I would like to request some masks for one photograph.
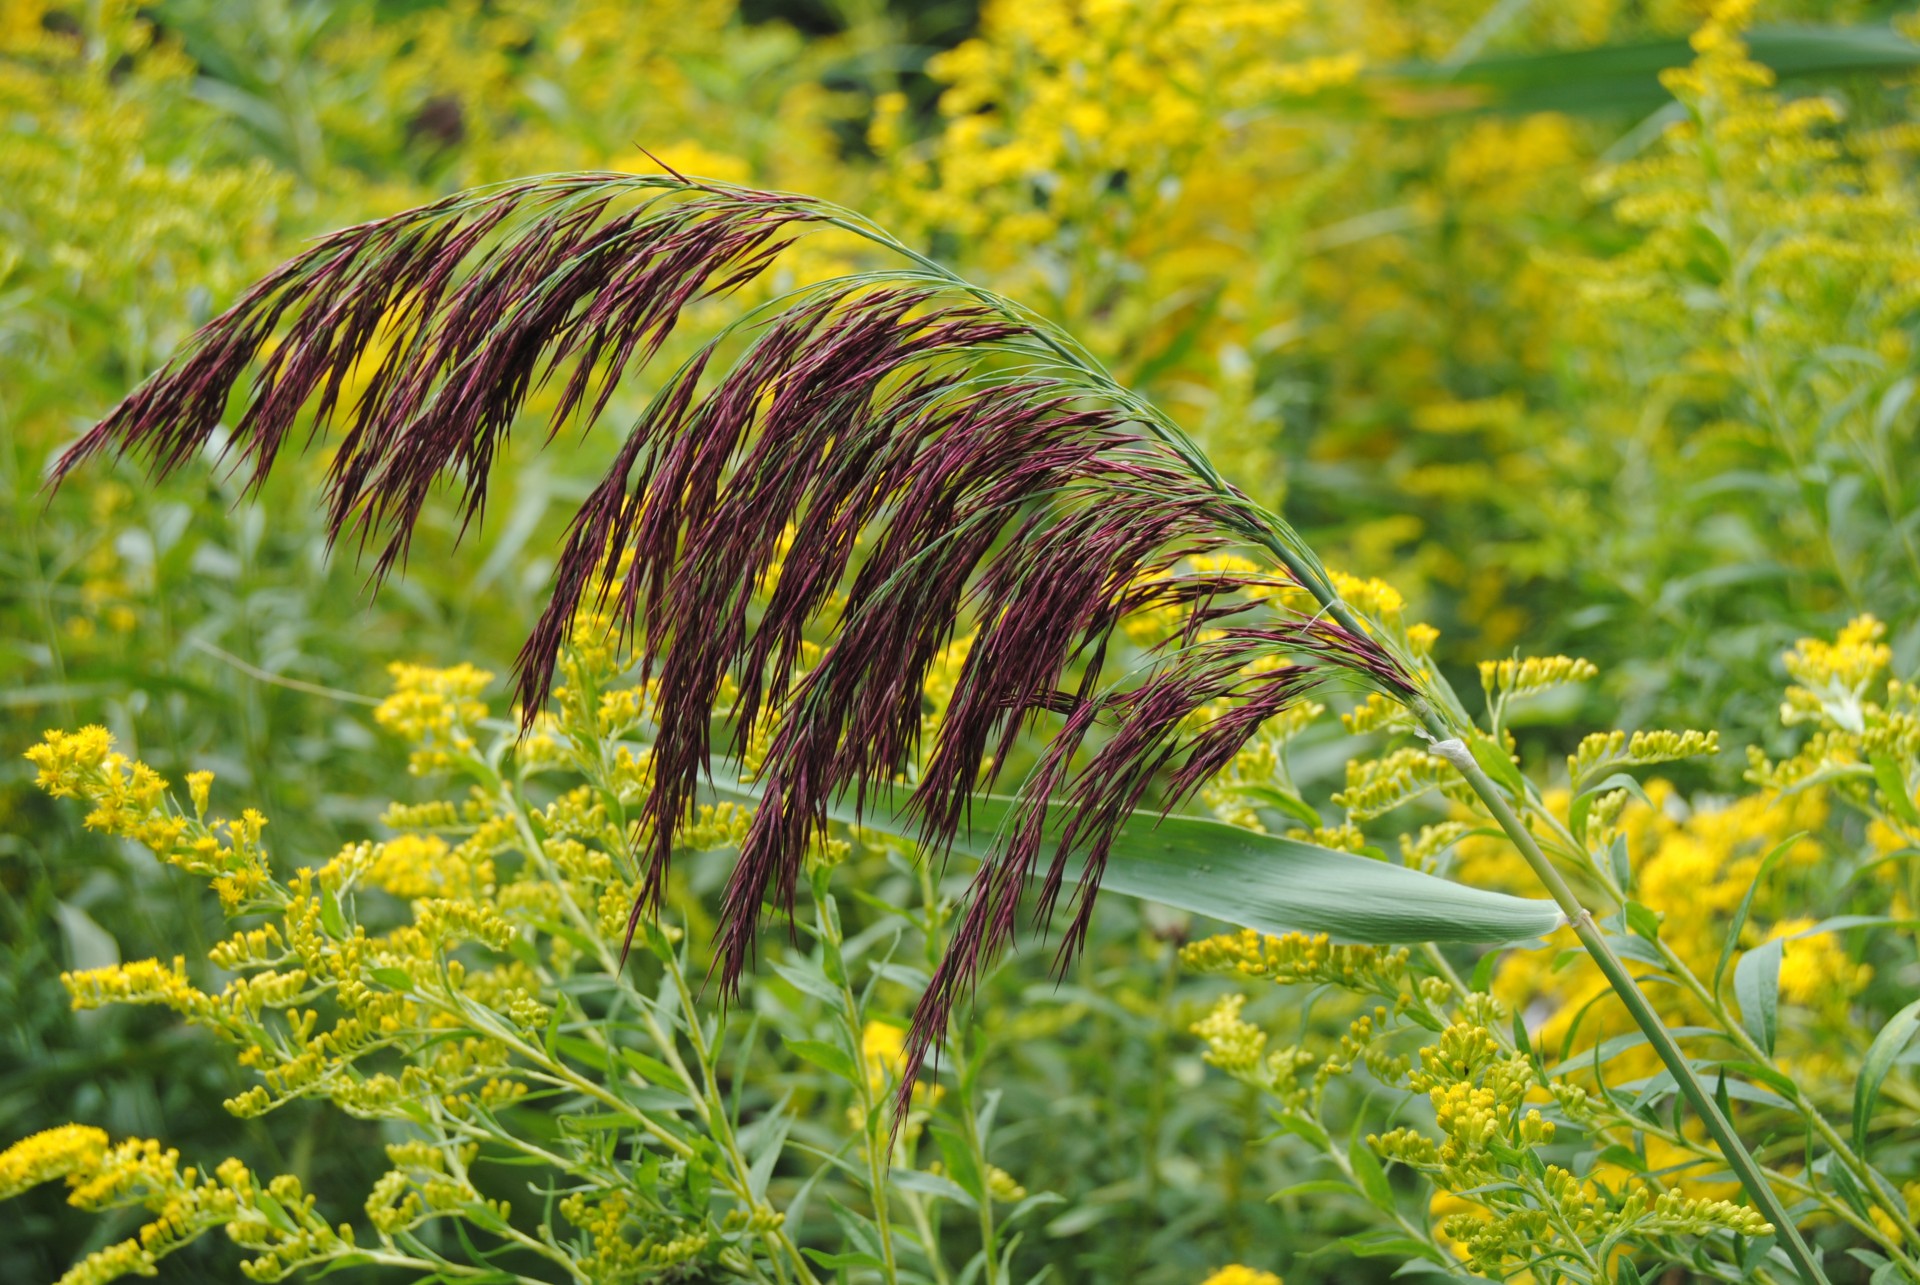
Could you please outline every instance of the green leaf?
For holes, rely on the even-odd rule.
[[[1740,1075],[1773,1089],[1785,1098],[1790,1100],[1799,1097],[1799,1087],[1791,1077],[1770,1066],[1736,1058],[1721,1064],[1724,1070]]]
[[[1345,1237],[1331,1245],[1329,1249],[1343,1249],[1357,1257],[1396,1257],[1437,1260],[1437,1253],[1431,1246],[1393,1232],[1384,1230]]]
[[[837,1007],[842,999],[842,992],[827,977],[820,964],[809,957],[796,956],[788,960],[773,960],[772,967],[777,974],[804,993]]]
[[[1582,788],[1573,801],[1570,811],[1570,824],[1575,835],[1584,843],[1586,839],[1587,820],[1592,806],[1599,796],[1617,789],[1627,791],[1651,810],[1654,806],[1639,779],[1620,771],[1594,784]]]
[[[1509,751],[1475,729],[1469,732],[1467,742],[1469,749],[1477,763],[1487,775],[1504,786],[1518,799],[1525,795],[1525,782]]]
[[[1825,1167],[1825,1175],[1829,1184],[1853,1210],[1863,1218],[1870,1218],[1870,1206],[1866,1197],[1844,1165],[1834,1163],[1834,1157],[1829,1153]]]
[[[1621,889],[1630,891],[1632,887],[1632,867],[1626,835],[1617,833],[1609,846],[1607,857],[1610,869],[1617,884]]]
[[[320,901],[320,917],[322,926],[329,936],[339,939],[345,939],[348,935],[347,926],[338,901],[332,889],[322,885]]]
[[[1638,1174],[1647,1173],[1647,1165],[1644,1159],[1633,1149],[1622,1144],[1613,1144],[1600,1151],[1595,1158],[1596,1162],[1614,1165]]]
[[[1886,753],[1875,753],[1870,760],[1876,782],[1890,809],[1899,819],[1909,825],[1920,825],[1920,809],[1917,809],[1897,763]]]
[[[1805,837],[1805,832],[1799,832],[1781,841],[1762,859],[1727,931],[1721,954],[1713,975],[1713,993],[1718,997],[1728,967],[1747,919],[1757,890],[1776,861],[1795,844]]]
[[[413,979],[407,971],[397,967],[378,967],[371,970],[371,975],[377,980],[396,991],[410,991],[413,987]]]
[[[1432,112],[1491,110],[1514,113],[1540,112],[1645,114],[1672,100],[1659,78],[1661,71],[1688,65],[1696,56],[1686,40],[1665,40],[1531,54],[1491,56],[1456,66],[1425,64],[1390,69],[1379,75],[1384,82],[1450,88],[1452,95],[1434,95]],[[1886,26],[1834,26],[1763,26],[1744,33],[1751,57],[1784,78],[1897,73],[1920,65],[1920,47]]]
[[[681,1076],[664,1062],[633,1049],[622,1049],[619,1054],[623,1062],[644,1079],[656,1085],[678,1085],[683,1083]]]
[[[1269,1203],[1310,1195],[1335,1195],[1350,1196],[1354,1194],[1354,1187],[1345,1181],[1334,1179],[1317,1179],[1294,1184],[1273,1193],[1267,1198]]]
[[[826,1070],[849,1083],[857,1084],[860,1078],[858,1069],[847,1053],[837,1045],[824,1041],[800,1039],[789,1039],[785,1041],[787,1048],[797,1056]]]
[[[889,1175],[893,1184],[901,1189],[955,1202],[969,1208],[976,1208],[976,1200],[965,1189],[948,1177],[919,1171],[896,1168]]]
[[[1856,1084],[1853,1105],[1853,1136],[1855,1149],[1865,1157],[1872,1112],[1882,1085],[1892,1066],[1920,1026],[1920,1000],[1916,1000],[1897,1012],[1876,1035],[1863,1060]]]
[[[1325,1150],[1331,1145],[1331,1140],[1325,1129],[1316,1122],[1304,1116],[1295,1114],[1283,1115],[1276,1115],[1277,1122],[1284,1130],[1301,1138],[1318,1149]]]
[[[936,1124],[932,1130],[947,1173],[975,1202],[982,1202],[988,1199],[985,1178],[966,1138],[951,1127]]]
[[[276,1229],[289,1236],[295,1235],[298,1229],[279,1201],[265,1190],[258,1190],[254,1195],[255,1204],[267,1219]]]
[[[1544,935],[1565,923],[1554,903],[1479,889],[1393,864],[1198,818],[1137,812],[1121,827],[1102,876],[1101,889],[1189,911],[1263,933],[1326,933],[1336,939],[1370,943],[1409,942],[1505,943]],[[1014,799],[983,794],[972,799],[970,825],[956,837],[955,850],[985,860],[998,852],[997,837],[1014,811]],[[843,798],[828,810],[835,819],[909,839],[918,832],[903,814],[904,792],[876,790],[869,793],[866,813],[856,816],[852,800]],[[1059,804],[1050,809],[1049,830],[1055,833],[1069,809]],[[1068,865],[1067,882],[1078,884],[1084,864],[1077,856]]]
[[[1776,938],[1759,946],[1742,956],[1735,968],[1734,986],[1743,1024],[1749,1033],[1767,1054],[1772,1055],[1777,1033],[1778,995],[1778,975],[1783,956],[1784,943]]]
[[[802,1252],[818,1266],[831,1270],[854,1267],[884,1269],[885,1265],[876,1255],[860,1252],[851,1252],[831,1254],[808,1247],[802,1247]]]
[[[878,1266],[884,1262],[885,1255],[878,1228],[870,1220],[848,1208],[830,1194],[827,1199],[830,1208],[844,1236],[853,1243],[856,1252],[869,1256],[875,1261],[873,1265]]]
[[[1540,1056],[1533,1046],[1521,1008],[1516,1005],[1511,1016],[1512,1033],[1516,1048],[1526,1057],[1543,1085],[1549,1082],[1548,1073]]]
[[[1389,1214],[1395,1210],[1394,1194],[1389,1180],[1379,1161],[1365,1143],[1356,1141],[1349,1149],[1348,1160],[1363,1193],[1375,1207]]]
[[[554,1118],[563,1128],[582,1131],[625,1130],[634,1128],[638,1122],[636,1117],[623,1112],[593,1112],[561,1115]]]
[[[1659,939],[1660,914],[1637,902],[1629,901],[1624,908],[1626,921],[1632,931],[1649,942],[1657,943]]]

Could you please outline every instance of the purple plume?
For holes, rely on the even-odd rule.
[[[707,342],[663,384],[570,526],[548,605],[517,660],[519,694],[529,720],[543,704],[578,613],[594,594],[659,685],[647,877],[628,929],[659,899],[677,824],[710,774],[716,725],[731,727],[731,750],[768,736],[759,807],[725,893],[719,966],[730,987],[750,960],[763,903],[792,904],[803,856],[834,804],[922,768],[908,803],[930,857],[950,851],[975,792],[991,788],[1026,736],[1040,741],[997,856],[980,867],[953,942],[918,1010],[909,1052],[917,1067],[987,959],[1012,939],[1025,886],[1039,876],[1038,917],[1054,910],[1074,858],[1085,860],[1061,960],[1083,942],[1101,870],[1120,826],[1137,807],[1178,807],[1279,712],[1332,672],[1405,696],[1414,680],[1374,639],[1317,616],[1290,615],[1243,592],[1288,580],[1181,571],[1188,555],[1262,543],[1261,512],[1196,461],[1197,452],[1013,306],[922,265],[853,276],[802,289]],[[563,380],[546,435],[597,421],[622,378],[654,357],[690,304],[730,292],[757,276],[808,225],[862,226],[823,202],[678,179],[578,174],[467,194],[329,235],[259,283],[60,459],[55,480],[100,451],[137,454],[161,475],[191,459],[212,436],[251,370],[226,451],[262,480],[291,432],[308,446],[338,426],[326,484],[331,533],[374,548],[375,583],[399,563],[433,487],[451,479],[470,522],[482,512],[491,466],[533,389]],[[1185,630],[1125,675],[1109,659],[1110,639],[1129,614],[1181,607]],[[947,644],[968,627],[976,633],[933,745],[920,746],[927,672]],[[816,664],[794,679],[808,635],[828,640]],[[730,711],[716,709],[730,680],[739,693]]]

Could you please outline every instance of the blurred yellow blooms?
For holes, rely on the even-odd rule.
[[[1237,1264],[1229,1264],[1205,1278],[1200,1285],[1283,1285],[1282,1277],[1274,1273]]]

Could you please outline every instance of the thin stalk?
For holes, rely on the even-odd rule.
[[[1828,1285],[1826,1276],[1760,1168],[1687,1061],[1665,1025],[1562,874],[1548,858],[1462,741],[1449,737],[1434,745],[1433,751],[1462,774],[1566,916],[1575,933],[1670,1072],[1684,1097],[1702,1120],[1757,1209],[1773,1224],[1803,1281],[1811,1285]],[[1447,730],[1429,710],[1418,711],[1440,731]]]

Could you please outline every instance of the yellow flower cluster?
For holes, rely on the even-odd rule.
[[[471,756],[476,747],[472,729],[488,715],[487,705],[477,697],[492,683],[493,675],[464,662],[447,669],[395,662],[388,667],[396,689],[374,710],[376,722],[415,746],[410,757],[410,769],[418,775],[454,767],[459,756]]]
[[[627,1193],[617,1191],[603,1194],[575,1193],[560,1201],[560,1214],[588,1236],[590,1251],[579,1263],[586,1279],[596,1281],[621,1281],[637,1279],[699,1258],[711,1241],[710,1235],[699,1231],[671,1233],[659,1238],[647,1236],[640,1203]]]
[[[1201,972],[1266,980],[1285,985],[1334,985],[1360,993],[1396,997],[1407,994],[1413,984],[1409,967],[1410,953],[1406,948],[1386,948],[1364,945],[1332,944],[1328,936],[1293,933],[1274,938],[1247,928],[1237,933],[1212,936],[1182,947],[1180,958],[1183,966]]]
[[[1810,733],[1795,754],[1775,762],[1757,747],[1750,748],[1747,779],[1760,787],[1792,794],[1825,789],[1869,818],[1868,837],[1878,855],[1889,856],[1920,843],[1920,688],[1901,680],[1884,678],[1892,654],[1882,640],[1886,627],[1872,616],[1860,616],[1841,630],[1833,642],[1804,638],[1783,658],[1796,684],[1788,689],[1780,713],[1784,725],[1810,727]],[[1910,895],[1889,866],[1877,872],[1895,883],[1895,914],[1911,914]]]
[[[1631,734],[1615,730],[1586,736],[1567,761],[1570,782],[1577,788],[1583,787],[1602,775],[1628,767],[1647,766],[1719,753],[1719,736],[1717,731],[1642,731]]]
[[[1355,759],[1348,762],[1346,773],[1346,788],[1332,797],[1332,803],[1346,809],[1351,820],[1360,821],[1375,818],[1459,780],[1457,773],[1443,760],[1423,749],[1402,748],[1377,759]]]
[[[1282,1278],[1275,1273],[1238,1264],[1230,1264],[1208,1276],[1200,1285],[1284,1285]]]
[[[178,1153],[150,1139],[131,1139],[112,1146],[103,1130],[70,1124],[33,1135],[0,1152],[0,1200],[59,1177],[67,1182],[70,1204],[92,1210],[143,1207],[152,1217],[133,1237],[88,1254],[61,1278],[64,1285],[100,1285],[127,1275],[153,1275],[160,1261],[215,1227],[225,1228],[231,1240],[256,1254],[241,1265],[249,1280],[278,1281],[301,1267],[353,1252],[355,1240],[350,1226],[331,1227],[314,1212],[314,1201],[292,1177],[277,1177],[263,1188],[245,1166],[229,1158],[208,1175],[180,1166]]]
[[[1585,681],[1598,675],[1598,668],[1586,660],[1561,656],[1552,656],[1479,662],[1479,672],[1482,684],[1490,696],[1521,697],[1532,695],[1560,685]]]
[[[25,1138],[0,1153],[0,1199],[7,1199],[48,1181],[95,1171],[105,1156],[109,1139],[104,1131],[88,1126],[70,1124],[49,1129]]]
[[[1832,642],[1814,638],[1801,639],[1782,659],[1789,674],[1801,687],[1824,690],[1839,689],[1862,695],[1876,677],[1883,673],[1892,660],[1891,648],[1885,644],[1886,626],[1870,614],[1858,617],[1841,629]],[[1783,721],[1794,721],[1798,713],[1790,688],[1788,710],[1783,710]]]
[[[267,819],[251,808],[236,819],[206,818],[213,774],[199,771],[189,776],[191,816],[168,796],[168,782],[146,765],[115,751],[113,736],[100,726],[90,726],[72,734],[52,729],[25,755],[37,768],[36,784],[55,797],[78,797],[93,805],[84,822],[89,828],[143,844],[165,861],[207,878],[229,913],[270,895],[270,863],[260,841]]]

